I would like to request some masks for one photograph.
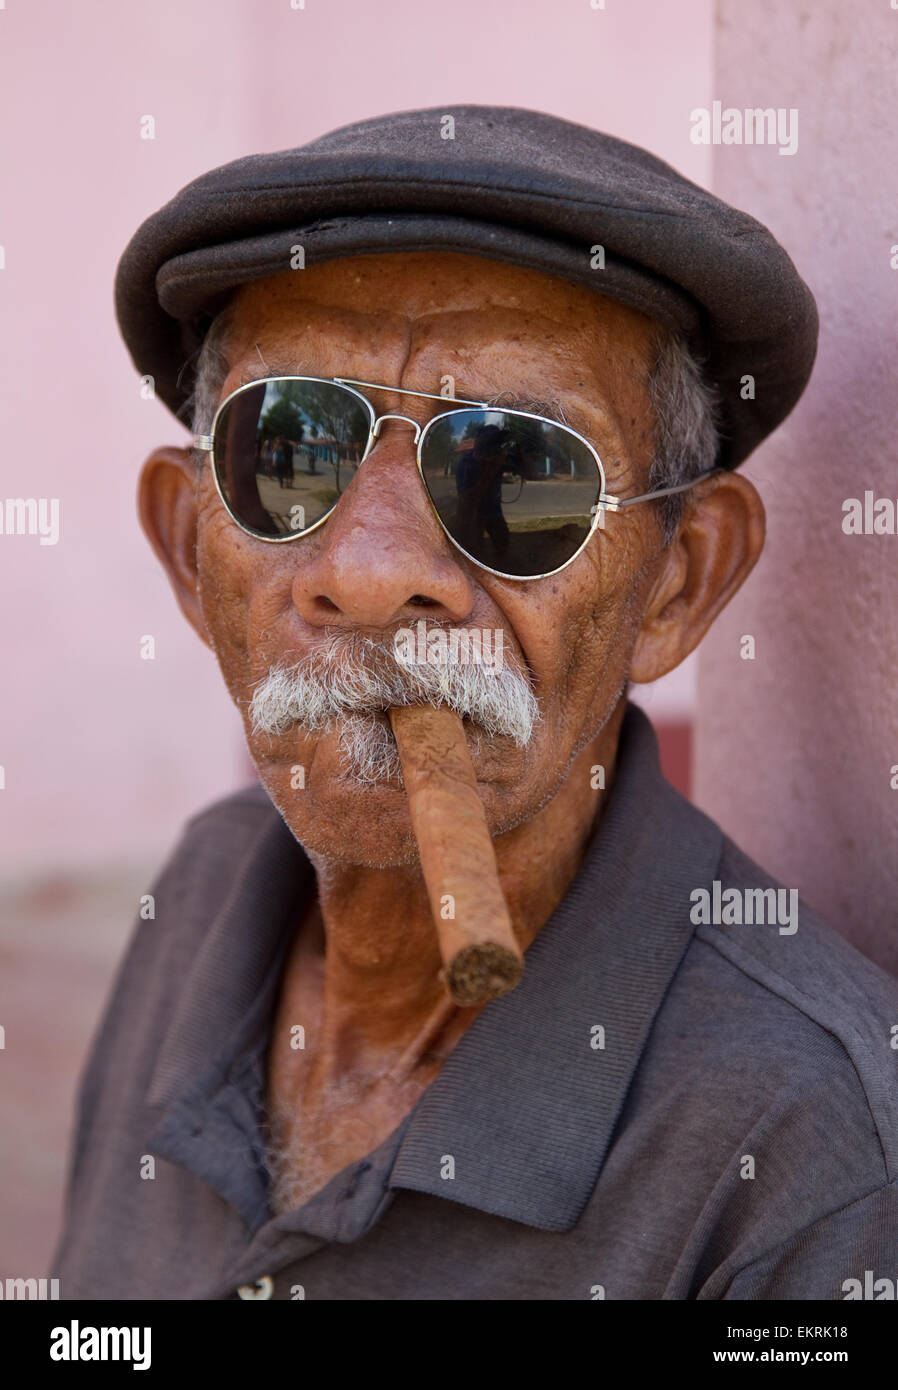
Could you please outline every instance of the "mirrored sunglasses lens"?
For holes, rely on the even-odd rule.
[[[239,393],[223,408],[214,433],[214,462],[219,485],[231,511],[245,527],[267,539],[301,533],[322,519],[334,506],[361,462],[369,435],[369,415],[364,405],[348,390],[332,383],[285,378],[257,384]]]
[[[558,569],[573,557],[590,532],[593,507],[600,492],[600,474],[594,456],[584,442],[556,424],[492,409],[455,411],[433,425],[423,441],[422,470],[430,496],[447,531],[471,557],[490,568],[516,577],[533,577]]]

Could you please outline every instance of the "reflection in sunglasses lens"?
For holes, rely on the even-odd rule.
[[[267,539],[303,532],[327,515],[352,479],[362,459],[369,435],[369,414],[362,402],[347,389],[333,383],[286,378],[259,383],[240,392],[223,409],[216,425],[214,443],[215,468],[221,490],[230,509],[243,525]]]
[[[422,455],[422,471],[435,508],[451,536],[475,561],[512,576],[531,577],[557,570],[572,558],[589,534],[593,508],[600,491],[600,475],[594,456],[584,442],[558,425],[495,409],[462,410],[439,419],[426,434]]]

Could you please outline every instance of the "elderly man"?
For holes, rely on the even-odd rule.
[[[652,727],[627,697],[628,682],[653,682],[688,655],[755,565],[765,539],[762,501],[736,465],[788,414],[809,378],[817,338],[814,299],[771,234],[638,148],[558,119],[515,109],[469,107],[386,116],[338,131],[301,149],[241,159],[192,183],[140,228],[118,267],[118,318],[135,363],[175,413],[192,412],[195,446],[156,448],[140,477],[140,518],[186,618],[217,657],[261,781],[195,816],[153,889],[155,917],[138,923],[83,1079],[65,1225],[55,1265],[64,1297],[180,1299],[842,1299],[893,1273],[898,1239],[898,1091],[895,1070],[898,989],[746,857],[662,778]],[[489,1002],[463,1008],[450,998],[388,710],[417,705],[448,707],[461,716],[505,900],[526,963],[520,984]],[[499,637],[500,662],[400,658],[397,637],[462,631]],[[263,466],[273,441],[291,437],[317,460],[281,484]]]

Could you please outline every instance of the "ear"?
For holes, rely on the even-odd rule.
[[[175,447],[158,447],[148,456],[141,471],[138,488],[138,512],[141,525],[152,547],[165,569],[181,611],[205,644],[212,647],[199,602],[196,554],[198,471],[190,451]]]
[[[676,537],[663,553],[662,568],[652,588],[644,613],[630,668],[630,680],[639,683],[651,682],[673,669],[698,645],[708,628],[750,574],[763,548],[766,526],[763,503],[753,484],[736,472],[722,472],[698,486],[690,496],[690,502]]]

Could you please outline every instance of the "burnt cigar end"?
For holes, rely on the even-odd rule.
[[[522,976],[523,964],[522,958],[500,944],[489,942],[482,942],[463,947],[453,958],[445,972],[446,985],[454,1001],[461,1006],[470,1007],[487,1002],[514,989]]]

